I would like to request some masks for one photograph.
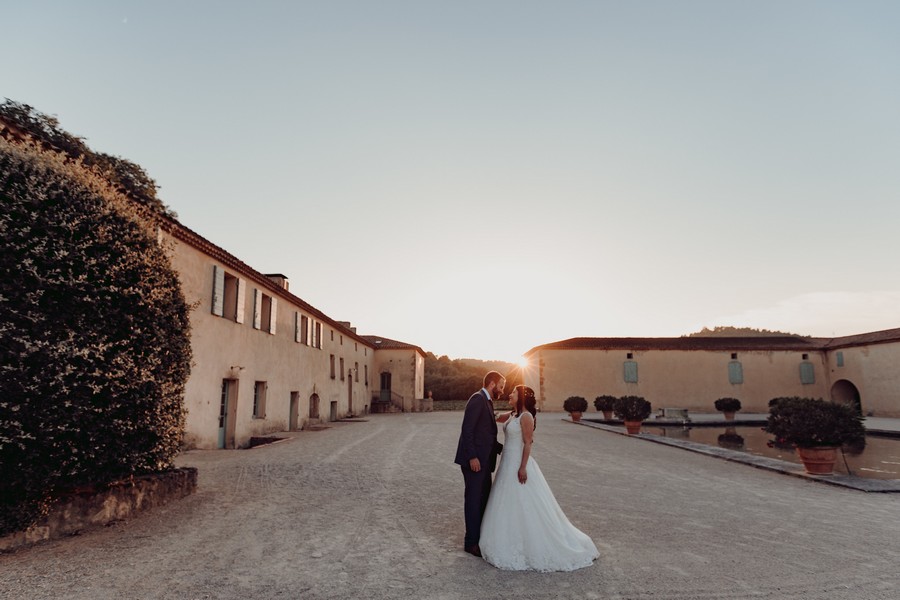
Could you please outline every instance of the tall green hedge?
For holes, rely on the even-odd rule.
[[[189,310],[164,248],[157,242],[150,217],[138,215],[136,204],[121,196],[98,171],[57,153],[0,138],[0,535],[25,528],[45,511],[56,495],[74,486],[97,484],[170,468],[184,432],[183,391],[190,370]]]

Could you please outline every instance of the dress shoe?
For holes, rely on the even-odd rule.
[[[481,558],[482,556],[479,545],[477,544],[464,548],[465,552],[466,552],[475,556]]]

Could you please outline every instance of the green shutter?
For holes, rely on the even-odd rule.
[[[633,361],[624,361],[624,381],[627,383],[638,383],[638,367],[637,362]]]
[[[728,375],[730,384],[743,384],[743,379],[742,364],[738,361],[731,361],[728,365]]]
[[[800,378],[802,384],[815,384],[815,376],[814,365],[810,362],[802,362],[800,365]]]
[[[838,351],[836,354],[836,363],[838,367],[843,367],[844,365],[844,357],[842,351]]]

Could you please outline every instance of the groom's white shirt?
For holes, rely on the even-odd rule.
[[[489,400],[491,400],[491,395],[489,391],[485,388],[482,388],[481,391],[486,397]]]

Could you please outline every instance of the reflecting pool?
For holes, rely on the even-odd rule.
[[[769,446],[772,436],[764,431],[760,426],[707,427],[657,426],[645,422],[641,432],[667,437],[688,440],[694,442],[792,462],[800,465],[801,463],[793,447]],[[836,474],[878,479],[900,479],[900,439],[867,436],[865,448],[844,448],[843,455],[839,452],[834,471]]]

